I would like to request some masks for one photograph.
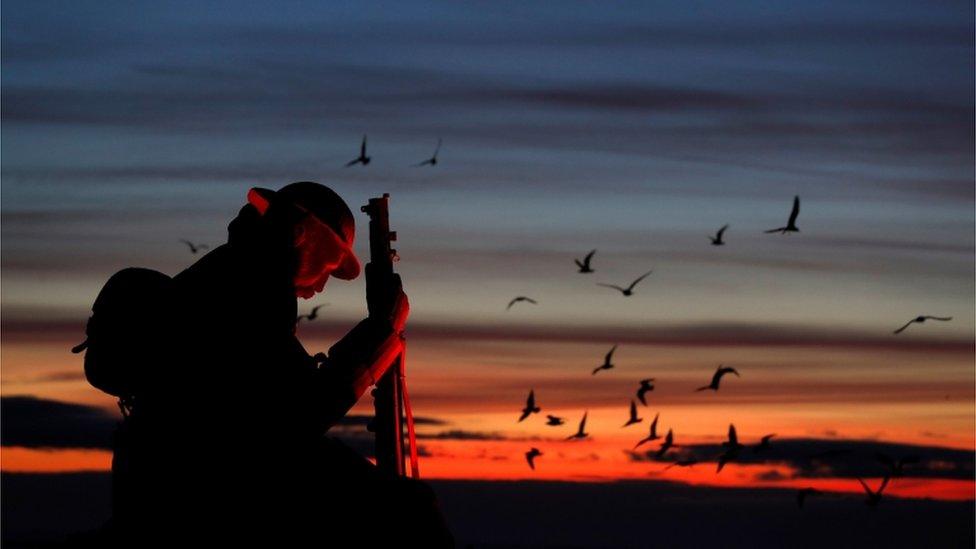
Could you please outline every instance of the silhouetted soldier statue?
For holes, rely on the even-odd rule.
[[[119,433],[113,466],[115,495],[113,530],[118,543],[135,548],[166,543],[285,542],[287,546],[414,545],[422,547],[449,546],[453,543],[428,486],[416,480],[382,477],[374,466],[347,447],[323,435],[362,397],[362,380],[377,381],[390,365],[370,362],[375,351],[387,338],[399,337],[409,309],[397,278],[391,288],[367,288],[370,315],[324,354],[310,356],[295,336],[297,297],[309,298],[322,290],[330,276],[348,281],[360,275],[360,265],[352,249],[355,230],[353,214],[337,193],[318,183],[300,182],[272,191],[255,187],[248,194],[248,202],[229,226],[229,240],[177,275],[154,296],[165,316],[157,347],[142,349],[145,369],[140,375],[139,390],[126,404],[128,417]]]

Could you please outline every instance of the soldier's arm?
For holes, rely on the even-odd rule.
[[[374,385],[389,369],[403,349],[403,330],[409,311],[409,303],[404,293],[400,293],[389,316],[371,316],[358,324],[338,342],[331,347],[327,356],[320,353],[314,357],[320,363],[316,372],[316,393],[320,396],[322,404],[319,408],[321,426],[325,431],[340,420],[358,401],[369,388]]]

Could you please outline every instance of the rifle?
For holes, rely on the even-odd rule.
[[[406,476],[403,424],[404,412],[408,434],[412,477],[419,478],[419,469],[412,412],[410,406],[405,380],[405,359],[406,345],[400,333],[401,344],[396,358],[387,372],[381,377],[373,391],[375,416],[370,426],[375,436],[376,464],[381,473],[390,476]],[[393,263],[399,260],[396,250],[391,248],[391,242],[396,241],[397,234],[389,229],[389,193],[384,193],[382,197],[372,198],[360,209],[370,217],[369,228],[370,260],[365,269],[368,301],[371,307],[370,316],[375,314],[373,306],[383,311],[390,310],[397,295],[390,292],[390,288],[398,288],[398,276],[393,269]]]

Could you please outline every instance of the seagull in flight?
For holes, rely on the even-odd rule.
[[[821,491],[811,487],[806,487],[798,490],[796,499],[799,508],[803,508],[806,498],[810,496],[814,496],[822,494]]]
[[[715,236],[709,236],[712,245],[716,246],[720,246],[726,244],[723,240],[723,235],[729,226],[728,223],[718,230]]]
[[[552,415],[547,415],[547,421],[546,426],[560,426],[564,424],[564,418],[559,417]]]
[[[669,429],[664,441],[656,454],[656,458],[660,459],[670,448],[678,446],[673,443],[673,434],[672,429]]]
[[[318,310],[328,304],[321,304],[323,305],[318,305],[314,307],[309,314],[305,315],[299,315],[296,319],[296,323],[300,322],[303,318],[309,321],[315,320],[317,317]]]
[[[510,310],[513,305],[519,302],[527,302],[533,304],[539,304],[535,300],[525,296],[519,296],[512,299],[509,303],[506,310]]]
[[[652,271],[648,271],[648,272],[642,275],[631,283],[627,288],[623,288],[619,286],[610,284],[602,283],[596,283],[600,286],[612,288],[617,290],[621,292],[625,297],[633,295],[633,288],[641,281],[646,277],[652,273]]]
[[[650,426],[650,430],[649,435],[636,444],[634,448],[635,450],[643,444],[647,442],[651,442],[660,438],[661,438],[657,433],[657,428],[659,413],[654,416],[655,417]]]
[[[952,320],[952,317],[940,317],[928,315],[923,315],[915,318],[911,320],[904,325],[893,332],[895,334],[899,334],[907,328],[914,323],[923,323],[927,320],[934,320],[943,321],[943,322]]]
[[[578,273],[591,273],[595,272],[591,267],[590,263],[594,254],[595,254],[596,250],[594,249],[587,254],[581,262],[579,259],[574,259],[574,261],[579,268]]]
[[[611,369],[615,365],[611,363],[611,359],[617,347],[616,343],[611,349],[605,356],[604,363],[593,370],[592,375],[595,375],[598,371]]]
[[[526,402],[526,406],[522,411],[522,413],[518,421],[519,422],[523,421],[533,413],[538,413],[542,409],[535,404],[534,390],[530,390],[530,392]]]
[[[710,384],[696,389],[695,392],[709,390],[717,391],[719,388],[719,384],[723,376],[728,373],[732,373],[739,377],[740,377],[739,373],[732,367],[724,367],[720,365],[713,376]]]
[[[760,443],[753,447],[753,451],[757,453],[767,451],[770,447],[770,440],[777,435],[773,434],[768,434],[762,437]]]
[[[566,438],[566,440],[579,439],[583,439],[589,436],[585,431],[585,426],[588,412],[585,412],[583,417],[579,425],[578,432]]]
[[[357,158],[352,160],[345,164],[345,167],[350,167],[357,164],[361,164],[365,166],[369,164],[372,158],[366,154],[367,144],[367,138],[365,134],[364,135],[361,143],[361,147],[359,155]]]
[[[787,226],[765,231],[765,233],[774,233],[778,232],[785,235],[788,232],[800,232],[795,223],[800,209],[800,201],[798,196],[794,196],[793,207],[788,221]]]
[[[414,167],[419,167],[427,165],[433,166],[437,165],[438,161],[437,157],[442,143],[442,141],[439,137],[437,145],[433,154],[430,158],[420,163],[414,165]]]
[[[625,427],[630,426],[630,425],[642,422],[643,418],[638,417],[637,413],[637,409],[636,402],[632,399],[630,407],[630,416],[627,422],[622,426]]]
[[[881,484],[876,492],[871,490],[865,482],[860,477],[858,479],[867,495],[865,502],[868,506],[877,507],[881,500],[883,491],[889,482],[890,478],[887,474],[883,479]]]
[[[188,240],[184,239],[180,239],[179,241],[187,245],[193,255],[194,254],[201,250],[207,249],[210,247],[206,244],[201,243],[199,244],[195,244]]]
[[[531,469],[535,469],[534,463],[534,459],[539,456],[544,455],[538,449],[533,447],[529,451],[525,453],[526,459]]]
[[[676,466],[681,467],[689,467],[694,465],[698,463],[697,459],[693,458],[689,458],[684,460],[678,460],[665,467],[662,471],[666,471]]]
[[[717,472],[721,472],[725,465],[727,463],[737,458],[739,451],[744,447],[738,442],[736,430],[734,424],[730,424],[728,432],[728,440],[722,443],[722,447],[726,447],[726,451],[719,458]]]
[[[637,391],[637,398],[641,401],[643,405],[647,406],[646,399],[646,393],[654,390],[653,382],[656,380],[653,378],[647,378],[649,379],[640,380],[640,386]]]

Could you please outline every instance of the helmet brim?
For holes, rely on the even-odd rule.
[[[303,210],[317,220],[321,226],[331,234],[332,238],[342,257],[337,267],[329,275],[344,280],[352,280],[358,277],[362,270],[360,262],[350,244],[323,220],[319,219],[310,211],[298,204],[289,200],[288,203]],[[277,192],[266,188],[254,187],[249,190],[247,198],[249,203],[258,209],[262,216],[271,205],[281,200]]]

